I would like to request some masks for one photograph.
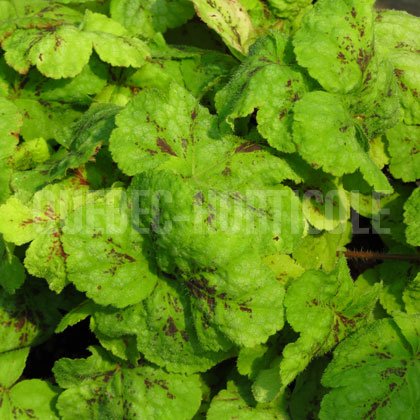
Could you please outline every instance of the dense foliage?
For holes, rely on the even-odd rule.
[[[373,0],[237,0],[0,0],[0,419],[76,420],[303,419],[342,420],[420,418],[420,176],[420,19],[403,12],[375,10]],[[69,352],[56,338],[87,322],[93,337],[80,336],[78,352]],[[41,365],[37,376],[32,373],[38,349],[57,355],[52,371]],[[373,235],[380,244],[376,263],[359,266],[348,260],[348,256],[370,256]],[[360,235],[359,220],[374,227],[376,234]],[[355,249],[355,236],[363,239]]]

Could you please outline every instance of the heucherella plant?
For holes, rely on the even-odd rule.
[[[375,9],[373,0],[143,0],[0,0],[0,419],[75,420],[229,420],[306,420],[420,419],[420,19],[405,12]]]

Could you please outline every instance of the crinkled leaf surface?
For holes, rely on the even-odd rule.
[[[146,3],[147,9],[152,16],[152,21],[154,29],[158,32],[164,32],[170,28],[175,28],[182,25],[194,16],[195,13],[193,5],[187,0],[177,0],[173,1],[165,0],[150,0]]]
[[[407,125],[402,122],[393,128],[387,131],[386,135],[388,142],[388,149],[390,156],[390,170],[393,176],[398,179],[402,179],[405,182],[414,182],[420,178],[420,127],[417,125]]]
[[[92,50],[92,42],[88,35],[82,32],[76,27],[69,25],[63,25],[47,29],[18,29],[3,41],[2,45],[5,51],[5,58],[8,64],[18,72],[23,74],[27,73],[31,65],[35,65],[41,73],[48,77],[59,79],[65,77],[73,77],[80,73],[89,60]]]
[[[149,213],[141,216],[142,226],[151,227],[158,264],[162,270],[183,278],[192,299],[195,324],[201,342],[211,350],[232,345],[222,335],[227,335],[231,341],[244,345],[252,345],[262,341],[282,325],[281,315],[274,309],[281,306],[282,286],[275,281],[272,273],[261,265],[259,254],[269,252],[270,244],[273,250],[291,249],[299,238],[304,226],[298,218],[288,219],[293,208],[299,213],[299,205],[289,189],[279,186],[278,182],[285,177],[295,177],[290,168],[284,165],[284,161],[257,145],[230,136],[211,139],[209,133],[215,120],[184,89],[172,84],[170,91],[164,96],[157,96],[154,91],[142,91],[117,118],[117,128],[111,137],[110,146],[115,159],[126,173],[133,174],[152,169],[163,169],[141,173],[133,182],[132,191],[147,192],[141,200],[142,209],[149,209]],[[265,189],[270,194],[269,187],[278,184],[272,192],[282,196],[283,200],[277,204],[279,210],[280,232],[271,226],[271,217],[264,210],[255,214],[255,201],[247,205],[246,189],[253,187],[262,189],[251,200],[265,200]],[[220,215],[214,214],[217,207],[222,205]],[[273,319],[261,327],[262,319]],[[233,219],[232,208],[235,204],[237,213]],[[250,232],[249,236],[243,234],[244,228]],[[221,330],[216,334],[211,325]],[[132,115],[136,115],[136,124],[133,124]],[[268,201],[269,209],[275,207]],[[246,324],[246,332],[241,326]]]
[[[286,385],[295,378],[297,374],[304,370],[312,359],[325,353],[331,349],[347,336],[359,328],[368,321],[375,304],[379,296],[380,288],[378,284],[362,296],[354,297],[354,288],[345,259],[341,257],[335,270],[327,274],[321,271],[309,270],[300,277],[292,282],[288,289],[285,301],[287,320],[294,330],[301,334],[299,339],[294,343],[287,344],[283,352],[284,357],[280,366],[280,375],[282,382]]]
[[[347,93],[359,87],[362,83],[367,66],[373,54],[373,13],[372,6],[375,0],[321,0],[304,16],[300,28],[296,33],[293,41],[297,58],[299,64],[307,68],[310,74],[327,90],[333,92]]]
[[[149,365],[129,366],[124,363],[120,363],[100,348],[90,347],[91,356],[86,359],[62,359],[57,362],[53,369],[56,379],[60,386],[66,389],[59,397],[57,405],[60,414],[64,420],[81,419],[100,419],[105,418],[120,419],[125,418],[129,420],[139,419],[162,420],[189,420],[198,409],[201,401],[201,392],[198,376],[188,376],[170,373]]]
[[[99,57],[104,61],[114,66],[131,67],[139,67],[144,64],[145,60],[149,55],[149,50],[146,44],[139,39],[127,37],[128,33],[124,27],[120,23],[109,18],[104,15],[98,13],[94,13],[87,10],[85,16],[82,28],[92,41],[92,44]]]
[[[361,418],[373,419],[378,418],[396,418],[415,419],[419,417],[420,397],[419,389],[420,367],[419,353],[420,343],[419,335],[420,327],[420,321],[418,315],[410,315],[401,314],[392,319],[385,319],[377,321],[367,326],[340,344],[334,352],[334,359],[327,368],[322,380],[323,385],[334,389],[323,399],[321,407],[320,418],[324,420],[335,419],[357,420]]]
[[[292,280],[299,277],[304,273],[305,269],[291,257],[286,254],[272,254],[274,255],[269,255],[263,258],[263,262],[275,273],[276,279],[283,283],[287,287]]]
[[[191,310],[191,303],[189,297],[185,295],[183,286],[179,282],[166,278],[160,278],[150,297],[137,305],[129,307],[123,310],[118,310],[111,308],[97,310],[94,315],[96,329],[94,330],[111,337],[117,337],[135,335],[137,339],[137,347],[145,356],[147,360],[165,368],[169,371],[188,373],[207,370],[232,354],[212,351],[203,348],[198,339]]]
[[[283,18],[287,18],[292,19],[298,14],[312,3],[310,0],[271,0],[268,2],[275,10],[275,15]]]
[[[31,242],[26,254],[25,265],[30,274],[46,279],[51,289],[60,292],[68,282],[67,278],[65,261],[67,257],[64,251],[62,241],[62,222],[71,210],[82,204],[85,195],[82,190],[66,189],[61,188],[60,184],[51,185],[36,193],[31,201],[25,204],[15,197],[10,198],[0,209],[1,220],[0,225],[0,230],[3,234],[6,241],[20,245]]]
[[[80,208],[70,215],[63,230],[63,248],[66,255],[66,266],[69,280],[81,291],[86,292],[87,296],[102,305],[113,305],[117,307],[123,307],[134,304],[148,296],[152,291],[156,283],[157,278],[142,252],[143,237],[131,227],[132,219],[126,203],[119,206],[119,199],[114,202],[96,202]]]
[[[413,192],[409,198],[406,202],[404,206],[404,221],[407,226],[406,233],[407,242],[414,246],[420,246],[420,217],[419,219],[420,211],[420,187],[417,187]]]
[[[316,168],[322,167],[323,170],[337,176],[341,176],[346,173],[353,173],[359,168],[367,182],[377,190],[392,191],[390,184],[385,176],[367,154],[360,138],[361,134],[355,121],[358,117],[352,116],[340,96],[320,91],[307,93],[295,106],[293,130],[294,138],[301,156]]]
[[[274,32],[258,40],[251,48],[248,56],[233,76],[232,80],[221,90],[217,93],[216,104],[221,122],[225,120],[231,125],[236,118],[248,116],[258,109],[256,116],[259,134],[266,138],[271,146],[281,151],[290,152],[295,151],[295,145],[291,139],[291,127],[293,120],[293,104],[309,89],[309,82],[302,69],[296,66],[289,38],[282,34]]]
[[[110,12],[111,18],[120,23],[131,33],[142,35],[146,37],[152,37],[155,32],[152,21],[153,17],[145,5],[145,3],[140,3],[135,0],[111,0],[110,5]]]
[[[137,34],[150,38],[154,35],[155,31],[164,33],[167,29],[177,27],[184,24],[193,17],[194,13],[193,5],[188,0],[177,0],[173,1],[163,0],[151,0],[145,1],[140,4],[135,0],[112,0],[110,6],[111,17],[121,23],[132,33]]]
[[[87,10],[82,25],[78,27],[75,23],[80,23],[82,16],[76,12],[75,20],[63,21],[64,14],[56,13],[61,18],[49,20],[42,13],[38,13],[27,26],[13,25],[4,31],[5,35],[2,46],[5,51],[6,62],[18,72],[24,74],[28,72],[31,65],[35,66],[44,76],[57,79],[74,77],[81,73],[83,69],[88,63],[94,48],[102,60],[113,65],[140,67],[148,56],[149,50],[145,43],[139,39],[130,37],[128,32],[120,23],[109,18],[104,15]]]
[[[164,169],[172,172],[177,176],[163,175],[155,176],[151,173],[138,178],[137,189],[144,190],[148,183],[153,191],[160,190],[173,191],[175,184],[186,185],[176,194],[190,194],[197,195],[196,199],[191,198],[196,211],[208,209],[206,198],[207,194],[213,194],[212,190],[221,190],[223,196],[221,205],[234,205],[225,192],[231,190],[242,194],[233,199],[240,203],[246,201],[246,191],[252,188],[268,190],[260,193],[267,196],[267,206],[270,206],[270,193],[274,194],[274,199],[284,196],[281,206],[299,206],[293,197],[289,196],[290,191],[278,184],[285,179],[300,179],[285,161],[271,153],[269,149],[244,141],[232,136],[223,136],[216,131],[215,138],[210,138],[216,120],[184,89],[172,84],[168,93],[159,95],[153,90],[142,91],[116,119],[118,129],[113,132],[110,142],[110,148],[114,158],[125,173],[132,176],[152,169]],[[283,232],[276,235],[274,231],[267,231],[268,238],[272,235],[272,242],[277,249],[283,246],[290,250],[303,228],[302,219],[293,216],[293,220],[282,219]],[[205,218],[210,217],[208,223],[215,228],[219,221],[210,211]],[[191,212],[191,204],[185,203],[186,211]],[[288,217],[285,211],[279,214],[280,219]],[[262,216],[261,223],[268,223],[266,216]],[[255,215],[243,215],[243,218],[255,217]],[[253,226],[248,226],[249,231],[254,231]],[[288,235],[292,230],[297,235]],[[243,223],[240,217],[237,223]],[[137,118],[134,124],[133,115]],[[232,226],[232,234],[236,226]],[[261,228],[257,235],[261,236]],[[259,193],[255,191],[256,199]],[[180,207],[177,214],[182,212]],[[168,201],[167,196],[163,200]]]
[[[408,124],[418,124],[420,121],[420,97],[418,87],[419,83],[418,68],[420,64],[420,44],[419,37],[420,33],[419,18],[402,11],[392,10],[382,10],[377,12],[375,23],[375,39],[378,48],[388,55],[395,68],[394,72],[398,81],[400,101],[404,112],[404,121]]]

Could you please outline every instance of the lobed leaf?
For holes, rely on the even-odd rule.
[[[57,362],[53,369],[57,382],[66,390],[60,395],[57,405],[60,414],[64,420],[78,419],[82,418],[99,419],[103,416],[113,418],[125,418],[129,419],[142,418],[161,420],[189,420],[199,408],[201,397],[200,385],[197,376],[186,376],[173,373],[169,374],[162,370],[149,365],[130,366],[123,363],[119,363],[102,349],[91,347],[91,356],[86,359],[62,359]]]
[[[377,321],[367,326],[340,344],[334,352],[334,359],[325,371],[322,381],[323,385],[328,387],[333,388],[322,401],[320,419],[328,419],[332,418],[341,419],[380,418],[397,418],[401,416],[408,419],[414,419],[418,417],[418,410],[420,397],[417,386],[419,375],[419,362],[418,358],[419,340],[419,320],[418,315],[410,315],[401,314],[392,319],[385,319]]]

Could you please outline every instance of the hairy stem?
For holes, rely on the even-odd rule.
[[[406,254],[390,254],[380,253],[365,251],[345,251],[341,253],[343,253],[347,258],[360,259],[367,259],[390,260],[407,260],[420,261],[420,255],[416,254],[412,255]],[[339,254],[340,250],[336,253]]]

